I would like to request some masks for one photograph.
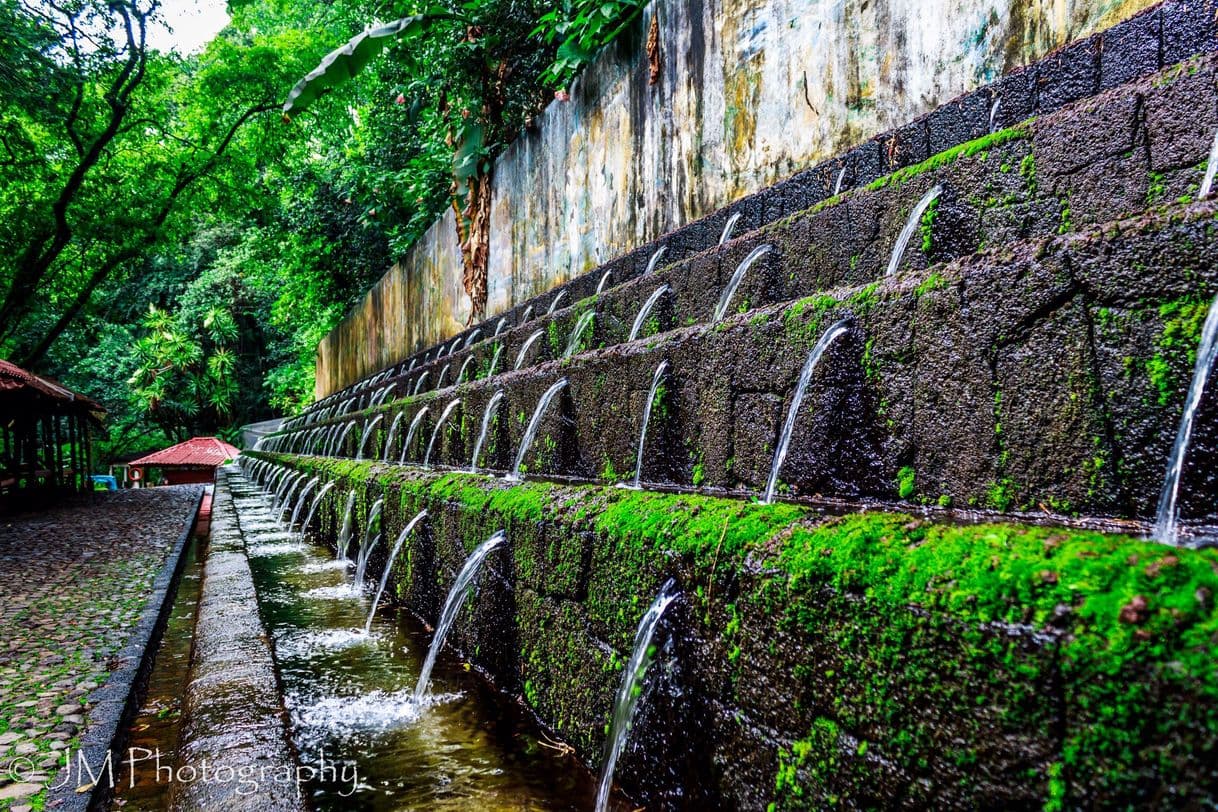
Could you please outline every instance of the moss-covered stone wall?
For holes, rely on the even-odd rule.
[[[650,695],[618,774],[625,788],[642,801],[714,804],[742,808],[945,806],[1060,809],[1087,806],[1208,806],[1218,801],[1218,679],[1217,552],[1168,549],[1132,538],[1059,527],[991,523],[950,525],[903,513],[831,515],[795,505],[766,506],[703,496],[636,492],[607,487],[530,482],[514,486],[482,476],[430,473],[367,462],[255,453],[254,457],[340,481],[323,504],[316,532],[332,540],[349,487],[361,494],[356,531],[373,499],[384,495],[386,530],[393,534],[421,508],[430,517],[393,563],[374,553],[372,570],[390,566],[397,601],[431,622],[464,557],[486,536],[505,528],[510,543],[490,561],[478,595],[459,619],[453,645],[595,764],[599,762],[610,707],[637,621],[666,578],[675,577],[683,596],[667,625]]]

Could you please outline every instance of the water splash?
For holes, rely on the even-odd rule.
[[[607,811],[609,795],[617,762],[624,748],[635,715],[643,697],[642,689],[647,671],[653,660],[652,640],[664,613],[678,595],[673,592],[674,582],[670,580],[663,587],[641,620],[637,629],[631,656],[624,671],[622,682],[616,695],[604,762],[598,786],[595,808],[598,812]]]
[[[643,304],[637,314],[632,326],[629,336],[628,341],[633,341],[638,338],[648,316],[663,295],[672,290],[668,284],[664,284],[655,290]]]
[[[396,540],[390,552],[387,560],[364,627],[364,635],[370,635],[372,622],[387,584],[393,565],[403,544],[418,523],[427,516],[427,510],[422,510],[406,525]]]
[[[462,402],[458,398],[449,402],[441,414],[433,430],[423,461],[423,466],[427,467],[437,439],[446,420],[454,409]]]
[[[662,245],[651,255],[642,276],[650,276],[656,269],[659,262],[666,252],[666,245]]]
[[[532,315],[534,308],[533,304],[529,304],[526,308],[522,315],[520,323],[523,324],[529,321]]]
[[[553,315],[559,304],[564,298],[568,290],[564,289],[560,290],[551,303],[547,311],[547,315]]]
[[[845,165],[843,165],[838,174],[835,183],[833,191],[833,196],[836,197],[841,193],[847,169]]]
[[[364,452],[367,441],[375,427],[381,422],[383,415],[379,414],[364,427],[357,453],[356,460],[364,460]]]
[[[787,455],[797,416],[806,390],[816,366],[826,350],[835,340],[848,331],[848,322],[844,319],[834,324],[824,333],[807,358],[801,372],[777,445],[765,491],[762,501],[766,504],[772,503],[782,465]]]
[[[521,481],[521,469],[526,455],[534,440],[544,413],[556,395],[569,384],[568,379],[563,378],[551,386],[541,397],[526,430],[516,457],[512,471],[506,478],[510,481]]]
[[[574,355],[579,348],[583,334],[593,322],[596,314],[594,310],[588,310],[579,317],[569,336],[568,342],[563,354],[563,358],[569,358]]]
[[[726,314],[736,290],[737,290],[750,266],[759,259],[773,250],[773,246],[769,244],[764,244],[754,248],[737,267],[724,290],[716,307],[712,321],[717,322],[721,321]]]
[[[1177,507],[1179,483],[1196,413],[1202,399],[1208,378],[1218,355],[1218,295],[1210,307],[1203,327],[1192,379],[1169,462],[1158,507],[1153,539],[1165,544],[1176,545],[1178,541],[1178,514]]]
[[[352,533],[352,524],[353,512],[357,496],[356,492],[353,488],[349,493],[344,513],[344,517],[336,544],[336,551],[341,559],[347,559],[348,555],[348,548]]]
[[[1001,109],[1001,96],[995,95],[989,114],[988,127],[988,132],[992,134],[997,131],[997,118]]]
[[[941,194],[944,188],[936,183],[920,200],[911,213],[895,245],[887,268],[886,275],[891,276],[895,274],[911,239],[919,227],[922,218],[928,208]]]
[[[499,318],[494,331],[493,337],[498,337],[506,324],[507,320],[506,316]]]
[[[428,371],[424,371],[417,380],[412,392],[412,395],[417,396],[420,392],[423,384],[429,375]]]
[[[366,569],[367,563],[371,553],[380,537],[380,520],[383,509],[383,499],[377,499],[369,511],[365,524],[363,543],[360,548],[354,582],[357,588],[361,587]],[[376,530],[374,535],[374,526]]]
[[[500,390],[494,393],[488,402],[483,415],[480,432],[474,447],[471,462],[470,473],[476,473],[478,460],[488,432],[490,424],[504,395],[504,391]]]
[[[641,476],[646,438],[648,426],[659,387],[669,366],[667,361],[662,361],[656,368],[644,410],[637,452],[635,473],[631,487],[638,490],[641,486]]]
[[[721,246],[727,243],[731,238],[733,231],[741,216],[740,212],[735,212],[729,216],[727,220],[718,243]]]
[[[1218,173],[1218,133],[1216,133],[1215,138],[1208,161],[1206,173],[1197,196],[1197,201],[1208,199],[1212,193],[1215,178]]]
[[[481,328],[477,328],[464,340],[464,348],[467,349],[478,339],[482,332]]]
[[[429,407],[424,405],[416,414],[412,420],[402,447],[399,462],[405,464],[407,455],[409,451],[414,437],[423,417],[428,413]]]
[[[438,654],[451,627],[464,601],[471,589],[479,568],[492,551],[506,541],[506,533],[501,530],[486,540],[468,557],[449,592],[439,619],[427,657],[421,670],[414,694],[415,703],[422,702],[427,695],[431,674]]]
[[[445,379],[448,372],[451,367],[451,363],[446,363],[440,372],[437,379],[436,388],[439,389],[443,388]]]
[[[514,370],[519,370],[527,356],[528,352],[536,341],[541,338],[545,331],[539,329],[529,336],[526,340],[519,353],[514,366]]]
[[[398,412],[391,424],[390,429],[387,435],[382,456],[383,461],[389,461],[391,449],[399,428],[401,422],[405,415],[405,411],[403,410]]]

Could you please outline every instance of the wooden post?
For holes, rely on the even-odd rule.
[[[71,413],[68,417],[68,439],[69,465],[72,471],[72,484],[73,490],[79,491],[83,490],[80,475],[80,457],[78,445],[78,435],[77,426],[78,416]]]

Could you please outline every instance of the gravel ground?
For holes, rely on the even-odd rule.
[[[0,810],[24,812],[43,808],[45,787],[89,726],[89,694],[104,684],[113,665],[113,655],[123,647],[138,621],[154,582],[197,503],[199,486],[119,491],[80,498],[38,514],[0,517]]]

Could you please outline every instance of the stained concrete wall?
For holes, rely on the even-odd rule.
[[[769,184],[907,122],[1066,43],[1105,28],[1153,4],[1149,0],[863,0],[660,0],[651,4],[628,38],[608,50],[573,84],[570,101],[553,103],[539,118],[537,129],[516,141],[496,163],[488,279],[488,315],[494,315]],[[453,215],[448,212],[318,347],[316,393],[320,398],[458,331],[469,315]],[[650,86],[643,34],[658,15],[662,68],[658,82]]]

